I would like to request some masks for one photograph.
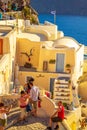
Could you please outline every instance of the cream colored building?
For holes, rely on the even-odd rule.
[[[16,33],[15,29],[11,26],[5,26],[1,25],[3,26],[0,25],[0,94],[8,94],[10,89],[10,87],[9,87],[11,83],[11,80],[12,82],[14,77],[13,73],[14,75],[14,70],[13,70],[14,68],[13,64],[15,59],[16,43]]]
[[[28,79],[28,77],[33,76],[35,79],[35,85],[37,85],[41,90],[45,90],[50,91],[53,93],[54,89],[54,80],[60,77],[62,78],[65,77],[65,78],[69,77],[71,82],[71,87],[74,86],[77,88],[77,81],[80,76],[82,75],[83,71],[83,64],[84,46],[76,41],[76,40],[70,37],[65,37],[63,33],[57,29],[57,26],[53,24],[46,21],[43,25],[30,25],[28,20],[25,25],[25,21],[21,20],[2,20],[4,21],[0,21],[0,69],[0,95],[7,94],[9,94],[10,91],[13,87],[21,85],[23,86],[26,82]],[[75,112],[69,115],[68,116],[67,122],[69,126],[73,129],[73,123],[78,121],[81,116],[81,108],[77,108]],[[72,87],[70,91],[71,99],[70,97],[72,103],[73,98]],[[64,84],[65,80],[61,82]],[[55,108],[54,104],[52,108]],[[47,110],[48,106],[47,108],[46,106],[46,112]],[[44,102],[43,105],[45,106]]]
[[[35,78],[35,84],[41,88],[41,89],[45,89],[52,92],[53,91],[53,87],[54,79],[58,77],[60,75],[70,75],[70,77],[74,85],[76,85],[78,77],[82,75],[83,70],[82,65],[83,67],[83,62],[84,46],[76,41],[76,40],[70,37],[65,37],[63,33],[57,29],[57,26],[53,24],[46,21],[43,25],[31,25],[27,24],[26,28],[24,28],[24,21],[22,20],[18,20],[18,27],[12,28],[10,30],[5,36],[1,36],[0,40],[2,38],[4,42],[3,47],[3,56],[8,53],[10,60],[8,64],[10,64],[9,69],[9,85],[11,81],[14,82],[15,78],[19,81],[21,85],[24,85],[27,79],[27,77],[32,76]],[[9,21],[8,20],[6,21],[0,21],[0,24],[6,27],[9,23],[9,26],[13,24],[15,25],[17,21],[13,20]],[[69,63],[70,67],[68,70],[70,72],[67,72],[66,67],[67,63],[68,65]],[[6,71],[5,66],[3,70],[1,70],[1,74]],[[3,58],[2,56],[0,63],[0,64],[4,64],[1,62]],[[20,32],[19,29],[23,29]],[[27,56],[26,53],[29,55],[31,56]],[[26,68],[26,64],[28,65]],[[13,76],[13,81],[12,79]]]
[[[52,91],[51,87],[52,87],[54,79],[58,77],[58,75],[63,75],[61,74],[66,73],[66,65],[69,64],[70,66],[70,72],[69,74],[74,85],[76,85],[77,80],[80,75],[82,75],[83,70],[82,66],[83,64],[83,60],[84,46],[80,44],[74,39],[70,37],[67,37],[63,36],[63,32],[61,32],[57,30],[57,26],[49,23],[48,23],[44,25],[30,25],[30,26],[26,28],[26,33],[20,33],[17,37],[17,50],[16,57],[17,57],[16,61],[18,64],[20,69],[19,74],[19,80],[22,85],[26,82],[26,78],[29,76],[33,76],[35,79],[35,84],[39,86],[42,89],[50,90]],[[31,68],[24,68],[24,66],[26,62],[27,62],[33,65],[32,66]],[[30,57],[30,61],[29,61],[27,56],[24,54],[21,53],[27,53],[29,54],[32,49],[32,54]]]

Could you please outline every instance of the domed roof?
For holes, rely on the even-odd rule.
[[[75,48],[77,50],[79,47],[79,43],[74,39],[70,37],[63,37],[59,39],[58,39],[54,42],[53,47],[58,48],[68,47],[69,48]]]

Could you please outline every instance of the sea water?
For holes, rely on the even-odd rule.
[[[57,26],[58,24],[58,30],[63,31],[65,36],[67,36],[72,37],[80,43],[85,45],[86,47],[87,45],[87,16],[76,16],[62,15],[56,15],[56,19],[54,19],[54,15],[50,14],[39,14],[39,19],[40,23],[44,23],[44,21],[48,21],[54,23],[54,21]]]

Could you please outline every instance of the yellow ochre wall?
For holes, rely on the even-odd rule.
[[[84,60],[83,69],[84,72],[87,72],[87,60]]]
[[[34,84],[36,85],[41,89],[49,90],[50,84],[50,78],[54,78],[58,77],[58,73],[50,73],[36,72],[32,72],[26,71],[28,72],[20,71],[18,77],[18,78],[20,82],[20,84],[24,85],[26,81],[26,76],[33,76],[35,80]]]
[[[65,54],[65,59],[64,64],[67,65],[65,64],[70,64],[72,66],[76,65],[75,64],[75,56],[74,49],[70,50],[72,49],[64,49],[60,50],[62,49],[58,50],[56,49],[50,50],[42,48],[41,50],[40,48],[40,52],[39,65],[38,70],[42,71],[43,67],[43,61],[48,61],[48,71],[55,72],[56,70],[56,61],[55,63],[55,64],[50,64],[49,61],[51,59],[55,59],[56,60],[56,56],[59,52],[61,54]]]
[[[56,61],[56,57],[57,53],[60,53],[65,54],[65,59],[64,64],[66,65],[67,63],[71,65],[72,66],[76,65],[75,64],[75,50],[73,49],[55,49],[55,48],[51,50],[52,49],[42,48],[41,47],[42,42],[33,42],[28,40],[28,39],[21,38],[19,39],[18,37],[17,42],[17,52],[16,56],[17,58],[17,62],[19,66],[24,66],[25,62],[31,63],[34,66],[32,67],[36,67],[38,71],[43,71],[43,62],[46,61],[48,62],[48,71],[55,72],[56,70],[56,64],[49,64],[49,60],[51,59],[55,59]],[[29,61],[27,56],[23,54],[20,53],[23,52],[27,52],[29,54],[31,48],[33,48],[33,54],[30,58],[31,60]]]
[[[38,66],[39,58],[40,47],[40,43],[38,42],[32,42],[26,39],[24,39],[20,38],[22,39],[17,39],[17,51],[16,55],[17,59],[17,62],[19,66],[24,66],[25,62],[32,63],[33,66],[36,67]],[[27,52],[29,54],[30,53],[30,49],[32,49],[33,47],[33,52],[31,57],[29,58],[32,60],[29,61],[27,56],[23,54],[20,53],[23,52]]]

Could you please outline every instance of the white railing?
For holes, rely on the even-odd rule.
[[[6,73],[7,69],[9,69],[9,54],[4,54],[6,55],[3,55],[0,61],[0,95],[7,94],[9,91],[9,79],[7,82]],[[9,76],[8,75],[8,77],[9,77]]]
[[[1,58],[0,63],[0,71],[3,71],[5,68],[8,63],[9,65],[9,54],[6,54]]]
[[[40,108],[38,108],[38,116],[46,116],[44,115],[45,113],[47,117],[48,116],[51,116],[55,110],[55,104],[53,100],[44,95],[45,96],[41,96],[41,101],[42,99],[41,104],[41,108],[43,111],[40,111]],[[43,112],[43,114],[41,113]],[[49,110],[49,108],[50,108],[50,109]]]

